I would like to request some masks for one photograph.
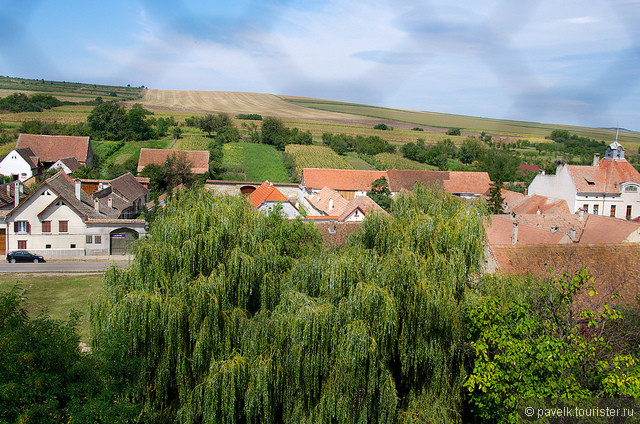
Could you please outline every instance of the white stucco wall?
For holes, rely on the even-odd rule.
[[[32,177],[33,175],[30,165],[15,151],[17,150],[13,150],[4,157],[0,163],[0,174],[10,176],[17,175],[20,181],[24,181]]]
[[[262,212],[267,213],[272,210],[275,204],[281,203],[283,207],[282,209],[284,216],[290,219],[294,218],[300,215],[298,211],[291,203],[287,202],[265,202],[257,209]]]
[[[578,208],[583,205],[576,202],[577,191],[566,166],[561,165],[557,167],[556,175],[546,175],[538,174],[531,183],[528,188],[528,195],[538,195],[566,200],[569,210],[573,213],[577,212]]]
[[[19,206],[17,210],[7,220],[7,251],[18,250],[18,241],[23,240],[27,242],[26,250],[46,257],[55,256],[79,256],[84,255],[85,241],[85,226],[83,221],[72,208],[66,205],[56,205],[48,206],[58,197],[45,186],[40,188],[36,193]],[[14,228],[15,221],[25,221],[29,222],[31,229],[30,233],[23,232],[15,233]],[[42,221],[51,221],[51,233],[42,233]],[[68,221],[68,232],[59,232],[59,221]],[[46,208],[45,212],[38,218],[38,214]]]

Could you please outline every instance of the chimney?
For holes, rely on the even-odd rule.
[[[578,211],[578,216],[581,221],[584,219],[584,214],[585,212],[583,208],[579,208]]]
[[[576,242],[576,230],[572,228],[571,230],[570,228],[570,233],[569,235],[572,242]]]
[[[7,196],[11,197],[11,185],[9,182],[7,185],[6,183],[7,192]]]
[[[593,162],[593,166],[599,166],[600,158],[600,154],[595,152]]]
[[[113,208],[113,198],[109,197],[111,198],[108,198],[108,206],[109,208]]]
[[[19,190],[20,183],[19,181],[15,181],[14,186],[14,207],[16,207],[19,205],[20,199],[20,188]]]
[[[100,207],[99,200],[100,199],[96,198],[94,200],[94,209],[99,212],[100,211]]]
[[[75,197],[78,199],[76,200],[81,200],[81,182],[79,179],[75,179]]]
[[[512,245],[514,245],[517,243],[518,231],[518,224],[517,222],[513,222],[512,235]]]

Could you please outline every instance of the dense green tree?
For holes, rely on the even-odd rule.
[[[91,357],[81,353],[76,328],[80,315],[73,311],[67,323],[54,320],[43,314],[30,318],[22,303],[23,294],[14,288],[11,292],[0,293],[0,393],[0,421],[14,423],[61,423],[111,422],[118,423],[133,422],[141,408],[128,397],[134,384],[126,375],[137,370],[134,363],[122,357],[117,358],[118,352],[122,353],[121,346],[114,346],[115,340],[106,341],[104,349],[98,349]]]
[[[461,130],[458,128],[451,128],[446,131],[447,136],[448,135],[459,136],[461,135]]]
[[[145,118],[148,116],[153,114],[153,112],[147,110],[140,104],[134,104],[131,109],[128,110],[126,114],[126,125],[124,133],[126,134],[128,139],[133,140],[146,140],[152,138],[156,135],[153,130],[150,122]]]
[[[368,215],[361,230],[342,251],[322,251],[315,226],[257,212],[238,197],[214,197],[203,191],[179,192],[153,224],[150,237],[139,242],[135,259],[128,269],[111,269],[106,276],[105,291],[92,308],[92,325],[95,347],[109,340],[109,332],[117,330],[128,335],[124,356],[140,360],[140,393],[147,417],[177,422],[229,422],[264,423],[291,422],[390,423],[455,422],[460,422],[464,333],[462,304],[465,288],[480,269],[484,247],[481,203],[469,204],[446,193],[417,187],[413,193],[401,194],[394,205],[395,216]]]
[[[387,180],[385,177],[381,177],[372,182],[371,189],[367,192],[367,196],[373,200],[381,207],[386,211],[390,211],[393,201],[391,197],[391,194]]]
[[[458,157],[462,163],[466,164],[470,164],[479,158],[484,153],[486,149],[486,145],[481,141],[474,137],[466,137],[458,150]]]
[[[273,145],[277,145],[278,137],[282,137],[286,130],[282,120],[274,117],[266,117],[263,119],[261,132],[262,136],[262,143]]]
[[[215,133],[219,133],[224,131],[224,130],[233,126],[231,119],[229,115],[221,112],[215,115],[208,114],[202,117],[197,120],[198,126],[202,131],[207,132],[210,137]]]
[[[520,400],[530,398],[553,398],[612,397],[625,396],[640,397],[640,367],[637,346],[631,346],[634,353],[629,355],[625,350],[612,351],[607,331],[609,324],[620,319],[621,315],[606,304],[601,311],[581,310],[576,301],[577,297],[593,291],[591,278],[584,271],[572,276],[566,275],[540,283],[530,278],[512,277],[486,277],[468,297],[466,310],[467,336],[471,349],[471,368],[466,383],[470,412],[477,422],[497,423],[502,422],[518,422],[516,407]],[[627,334],[638,335],[635,328]]]
[[[100,103],[91,111],[87,118],[88,123],[96,136],[102,138],[109,140],[124,139],[124,133],[127,123],[126,117],[127,113],[125,108],[121,107],[114,101]]]

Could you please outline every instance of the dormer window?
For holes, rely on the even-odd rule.
[[[638,186],[632,185],[628,185],[630,186],[626,186],[624,190],[626,192],[637,192],[638,190]]]

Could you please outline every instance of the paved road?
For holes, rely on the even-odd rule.
[[[109,268],[113,265],[124,267],[128,266],[129,261],[48,261],[50,262],[36,264],[32,263],[17,263],[13,264],[7,263],[0,263],[0,273],[54,273],[77,272],[101,272]]]

